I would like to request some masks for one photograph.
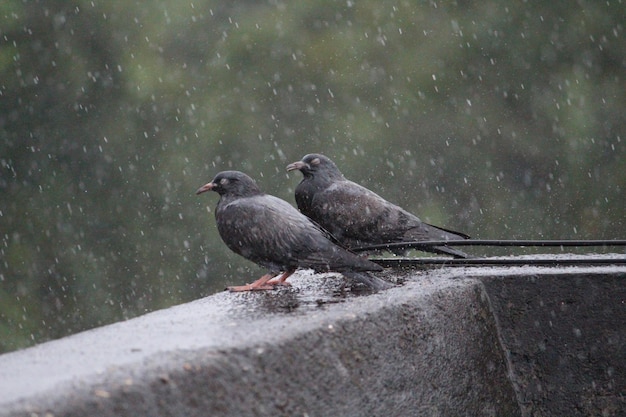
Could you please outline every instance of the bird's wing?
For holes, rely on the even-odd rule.
[[[312,209],[315,213],[315,220],[325,227],[341,241],[348,239],[354,239],[369,242],[387,242],[393,240],[408,228],[417,226],[421,223],[418,218],[384,199],[368,189],[350,181],[339,181],[324,190],[315,194],[312,203]]]
[[[312,203],[315,211],[315,218],[342,242],[348,242],[351,248],[357,243],[364,244],[371,244],[415,240],[450,240],[466,238],[465,235],[430,225],[421,221],[418,217],[381,197],[372,191],[351,181],[346,180],[335,183],[321,192],[316,193]]]
[[[252,261],[266,266],[288,268],[304,267],[319,270],[334,270],[339,271],[343,268],[353,267],[359,270],[364,270],[364,262],[370,263],[338,247],[327,238],[323,230],[300,213],[292,206],[283,200],[269,195],[262,195],[248,198],[241,198],[219,208],[217,215],[218,228],[225,243],[234,251]]]

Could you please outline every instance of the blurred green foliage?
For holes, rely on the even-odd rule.
[[[210,294],[227,285],[252,281],[261,271],[228,251],[218,237],[212,215],[217,195],[196,197],[193,192],[222,169],[241,169],[257,179],[264,190],[293,202],[293,190],[300,177],[284,173],[284,166],[313,151],[333,157],[345,174],[431,222],[484,238],[624,238],[626,195],[626,88],[625,7],[622,1],[535,2],[515,1],[281,1],[31,1],[5,0],[0,7],[0,350],[10,350]]]

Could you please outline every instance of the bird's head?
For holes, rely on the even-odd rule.
[[[195,194],[200,194],[209,191],[216,191],[219,195],[242,196],[248,196],[261,193],[261,192],[254,180],[244,173],[237,171],[224,171],[217,174],[212,181],[204,185],[197,190]]]
[[[314,177],[317,173],[334,178],[343,178],[343,176],[333,161],[329,158],[320,154],[309,154],[304,156],[301,160],[290,164],[286,167],[287,171],[300,170],[305,178]]]

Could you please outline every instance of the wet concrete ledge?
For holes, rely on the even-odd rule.
[[[0,416],[166,416],[170,415],[273,416],[404,416],[408,415],[447,416],[622,415],[626,407],[626,267],[566,268],[518,268],[441,269],[437,271],[386,272],[390,278],[407,280],[403,286],[376,294],[356,296],[340,292],[341,277],[300,274],[293,277],[293,288],[272,292],[241,294],[222,293],[176,307],[0,356]]]

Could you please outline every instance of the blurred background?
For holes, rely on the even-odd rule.
[[[294,204],[293,192],[302,175],[284,172],[286,165],[313,151],[332,157],[345,175],[434,224],[458,230],[480,239],[625,239],[626,173],[626,40],[624,36],[626,5],[620,1],[534,2],[493,0],[479,1],[236,1],[164,0],[153,2],[119,0],[57,1],[4,0],[0,6],[0,352],[12,350],[204,296],[258,278],[261,269],[229,252],[218,236],[213,215],[217,194],[194,195],[195,190],[223,169],[240,169],[255,178],[263,189]]]

